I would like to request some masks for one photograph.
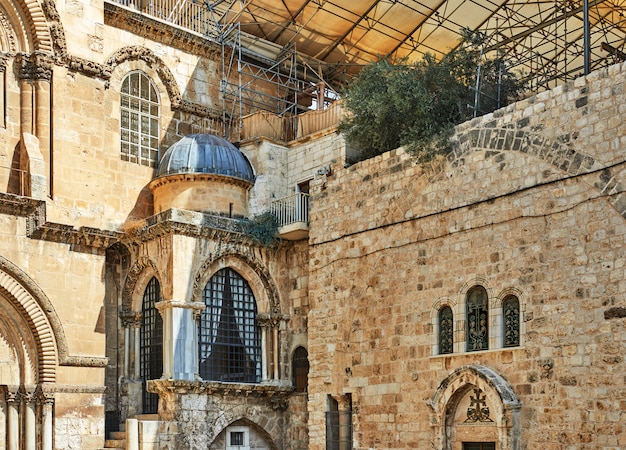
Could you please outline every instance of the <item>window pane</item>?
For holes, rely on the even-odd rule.
[[[467,299],[467,351],[475,351],[488,349],[488,307],[487,292],[483,287],[477,286],[468,292]]]
[[[157,160],[152,158],[153,153],[158,155],[159,125],[159,107],[155,89],[149,78],[141,72],[131,72],[124,80],[122,84],[122,93],[120,97],[120,115],[121,141],[129,140],[136,145],[140,142],[147,147],[142,156],[134,153],[140,157],[137,162],[145,165],[156,166]]]
[[[248,283],[236,272],[227,268],[216,273],[207,284],[203,292],[203,299],[206,307],[200,319],[198,330],[199,336],[199,349],[200,375],[204,380],[256,383],[261,381],[261,362],[260,333],[256,321],[256,303]]]
[[[453,353],[453,316],[452,309],[445,305],[439,312],[439,353],[444,354]]]
[[[142,322],[140,332],[140,376],[144,383],[143,396],[143,413],[156,413],[158,408],[158,394],[148,393],[145,387],[145,381],[160,378],[163,371],[163,358],[162,354],[163,344],[163,328],[161,316],[155,306],[156,302],[160,301],[160,286],[156,278],[153,277],[148,284],[144,292],[142,304]]]
[[[514,296],[508,296],[503,303],[503,324],[504,322],[503,331],[503,346],[506,347],[520,346],[520,323],[519,300]]]

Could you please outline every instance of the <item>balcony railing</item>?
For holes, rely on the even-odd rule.
[[[271,211],[277,219],[279,227],[283,227],[297,223],[302,223],[308,226],[309,218],[309,195],[306,193],[299,192],[289,196],[273,201],[271,207]]]

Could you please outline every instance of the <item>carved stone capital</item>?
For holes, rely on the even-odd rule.
[[[18,54],[18,59],[20,70],[19,79],[35,81],[44,81],[51,82],[52,78],[52,70],[54,62],[52,56],[46,53],[36,51],[30,54],[22,53]]]
[[[123,309],[119,314],[122,324],[123,328],[137,328],[141,326],[142,320],[142,313],[137,311],[127,310]]]

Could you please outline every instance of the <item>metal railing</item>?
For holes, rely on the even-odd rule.
[[[279,227],[281,227],[299,222],[308,224],[309,220],[309,194],[300,192],[299,192],[272,202],[270,211],[276,217]]]
[[[216,33],[214,20],[212,19],[205,3],[191,0],[109,0],[110,2],[119,4],[139,11],[144,14],[160,19],[178,26],[201,34],[214,36]]]

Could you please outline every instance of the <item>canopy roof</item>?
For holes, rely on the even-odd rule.
[[[583,40],[584,20],[583,1],[565,0],[337,0],[207,0],[206,6],[219,29],[236,26],[243,32],[284,48],[293,48],[318,64],[310,68],[319,71],[330,84],[344,82],[363,65],[382,56],[405,57],[413,61],[427,52],[440,55],[459,45],[461,29],[466,28],[483,32],[487,38],[486,50],[506,52],[510,66],[532,81],[531,90],[547,88],[581,75],[583,70]],[[612,64],[623,59],[626,36],[625,8],[626,0],[589,0],[590,52],[590,70]]]

